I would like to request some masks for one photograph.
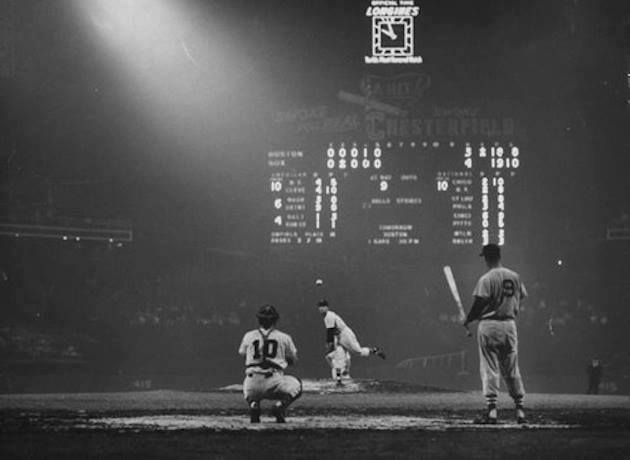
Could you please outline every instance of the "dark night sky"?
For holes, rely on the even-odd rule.
[[[363,57],[370,52],[370,20],[364,14],[369,1],[119,0],[16,0],[14,77],[0,79],[0,157],[2,161],[2,218],[30,221],[54,208],[56,217],[122,218],[134,228],[134,243],[112,251],[105,244],[79,245],[36,239],[15,242],[10,275],[21,277],[33,308],[72,327],[92,315],[116,328],[143,308],[193,305],[199,315],[238,313],[253,321],[251,310],[265,300],[280,306],[285,324],[297,331],[315,366],[321,366],[319,318],[312,307],[319,293],[311,282],[317,275],[326,278],[326,294],[345,308],[343,313],[358,330],[406,358],[411,353],[440,353],[459,347],[459,326],[438,319],[453,306],[440,268],[447,261],[420,257],[414,251],[368,251],[365,247],[269,248],[270,212],[268,150],[286,141],[285,133],[272,119],[278,111],[325,105],[335,114],[358,109],[336,99],[338,90],[358,93],[365,75],[388,76],[414,71],[431,77],[431,87],[408,109],[421,114],[439,107],[477,107],[504,112],[518,120],[525,161],[513,215],[515,243],[505,253],[532,288],[534,306],[542,300],[566,310],[570,302],[591,305],[611,318],[625,304],[607,289],[617,283],[618,293],[627,292],[627,256],[604,240],[607,224],[630,206],[628,190],[628,65],[630,4],[626,1],[549,0],[519,1],[422,0],[416,24],[416,49],[425,61],[417,66],[367,66]],[[483,268],[476,248],[468,247],[451,260],[465,302]],[[222,348],[239,339],[243,331],[223,326],[213,346]],[[578,361],[593,353],[589,338],[578,337],[574,343],[582,347]],[[16,317],[32,319],[16,301]],[[166,351],[186,348],[164,341]],[[2,249],[14,243],[5,237]]]
[[[16,77],[9,85],[9,130],[19,151],[13,165],[21,167],[17,181],[32,197],[48,183],[98,181],[100,193],[85,205],[107,201],[95,214],[127,218],[147,233],[172,226],[172,222],[192,240],[235,247],[252,238],[247,225],[264,218],[259,187],[267,142],[275,136],[267,129],[269,116],[276,110],[330,102],[339,89],[355,91],[363,74],[375,71],[361,62],[369,47],[369,21],[363,14],[368,2],[349,1],[303,2],[183,2],[194,11],[172,34],[152,48],[140,49],[130,62],[143,66],[148,77],[172,79],[160,89],[162,100],[157,109],[141,109],[154,95],[140,80],[132,81],[111,58],[116,52],[134,50],[133,37],[122,39],[118,49],[106,50],[88,32],[87,18],[71,0],[19,2],[17,14]],[[543,201],[537,192],[554,197],[533,216],[537,221],[571,226],[580,238],[602,230],[602,221],[617,213],[626,191],[624,177],[615,176],[628,140],[621,127],[626,123],[623,50],[628,38],[620,18],[629,11],[624,2],[422,1],[416,43],[426,62],[419,67],[434,77],[433,101],[509,100],[526,121],[535,175],[531,176],[533,201]],[[201,68],[191,66],[180,48],[177,69],[158,77],[152,68],[168,55],[177,37],[184,37]],[[391,65],[384,73],[409,70]],[[167,110],[171,103],[179,104],[173,114]]]

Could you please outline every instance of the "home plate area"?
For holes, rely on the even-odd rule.
[[[251,430],[255,431],[266,430],[316,430],[320,429],[361,430],[417,430],[436,431],[459,430],[480,430],[565,429],[578,428],[579,426],[546,421],[542,423],[519,425],[514,422],[503,422],[496,425],[476,425],[470,419],[456,418],[429,418],[414,416],[384,415],[345,415],[289,416],[285,424],[277,424],[274,418],[262,416],[260,424],[250,424],[248,417],[229,415],[204,416],[196,415],[155,415],[151,416],[93,418],[88,420],[85,428],[127,431],[167,431],[190,430],[232,431]]]
[[[475,424],[472,419],[451,414],[447,417],[435,416],[426,417],[415,415],[385,414],[338,413],[306,414],[299,408],[289,410],[286,424],[280,424],[268,413],[271,403],[264,401],[261,424],[251,424],[247,415],[222,414],[212,415],[191,415],[177,414],[95,418],[89,419],[86,428],[98,428],[111,430],[164,431],[189,430],[231,431],[250,430],[328,430],[332,429],[347,430],[430,430],[435,431],[458,430],[479,430],[564,429],[576,428],[580,427],[547,419],[521,425],[512,420],[502,420],[496,425],[483,425]],[[385,393],[408,390],[405,384],[394,382],[381,382],[373,380],[345,380],[343,387],[330,380],[303,379],[303,393],[324,395],[328,394],[361,393]],[[221,388],[220,391],[238,393],[242,392],[242,385],[235,384]]]

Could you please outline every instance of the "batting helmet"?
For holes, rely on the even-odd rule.
[[[318,301],[317,306],[320,307],[328,307],[329,305],[327,300],[326,299],[322,299]]]
[[[267,319],[275,321],[279,320],[279,315],[276,309],[273,305],[269,304],[265,304],[259,308],[259,310],[256,315],[258,319]]]

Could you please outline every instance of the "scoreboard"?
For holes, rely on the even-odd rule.
[[[267,152],[269,242],[272,247],[333,245],[393,248],[433,248],[478,246],[490,243],[505,244],[510,239],[510,226],[515,219],[509,204],[517,191],[523,162],[521,147],[516,141],[458,140],[361,142],[350,139],[345,141],[313,141]]]

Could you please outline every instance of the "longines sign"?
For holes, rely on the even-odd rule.
[[[415,18],[420,14],[420,7],[415,5],[413,0],[372,0],[371,4],[366,11],[366,16],[372,17],[372,56],[365,56],[365,63],[370,64],[418,64],[423,62],[422,57],[414,54],[414,26]]]

